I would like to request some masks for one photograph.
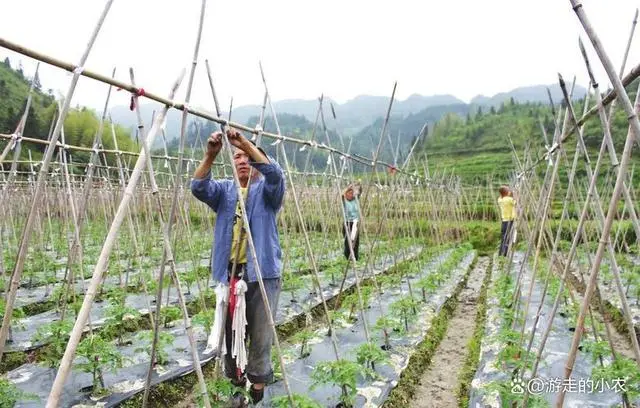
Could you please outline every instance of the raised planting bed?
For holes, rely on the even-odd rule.
[[[581,350],[577,356],[570,380],[563,381],[565,364],[572,341],[579,304],[572,301],[566,288],[543,352],[536,376],[531,380],[531,369],[550,315],[559,285],[559,278],[552,273],[548,291],[543,303],[531,352],[527,355],[526,350],[537,310],[542,298],[544,275],[539,274],[533,287],[531,301],[526,319],[521,319],[521,314],[514,316],[511,301],[524,254],[516,251],[512,268],[504,272],[501,265],[503,260],[495,256],[491,284],[487,298],[487,311],[484,336],[482,341],[478,368],[471,384],[469,407],[511,407],[513,403],[522,404],[527,386],[530,391],[528,407],[553,407],[560,389],[566,389],[564,407],[609,407],[621,404],[621,393],[613,389],[614,383],[607,372],[612,360],[595,351],[599,349],[593,346],[593,333],[588,323],[581,342]],[[521,285],[520,309],[524,308],[529,286],[533,275],[531,265],[526,263]],[[525,325],[524,339],[520,348],[520,334],[523,320]],[[598,356],[603,358],[604,368],[599,365]],[[516,324],[513,330],[511,324],[515,317]]]
[[[142,391],[149,363],[149,357],[146,350],[150,350],[148,339],[151,331],[143,330],[136,333],[127,333],[123,335],[122,342],[116,340],[109,342],[115,353],[124,359],[115,371],[110,371],[107,364],[102,371],[102,396],[92,399],[93,374],[81,371],[82,364],[87,362],[83,356],[77,356],[75,361],[80,365],[74,368],[66,384],[61,401],[61,406],[71,406],[78,404],[106,407],[115,406],[129,399]],[[166,360],[157,366],[153,374],[152,385],[177,379],[193,372],[192,358],[181,315],[173,317],[172,327],[162,327],[162,332],[167,344],[165,348]],[[47,396],[54,381],[56,369],[29,362],[7,373],[7,378],[23,392],[34,394],[34,399],[21,399],[15,407],[40,407]],[[283,292],[279,300],[276,321],[279,331],[295,325],[296,320],[304,320],[303,313],[298,309],[304,304],[307,311],[318,309],[321,302],[318,295],[303,287],[299,289],[295,296],[301,301],[294,302]],[[210,322],[194,318],[194,333],[198,347],[200,362],[204,365],[212,360],[213,354],[203,354],[206,344]],[[375,275],[381,275],[394,266],[393,256],[387,254],[382,261],[383,268],[374,268]],[[333,299],[339,288],[329,285],[327,280],[323,278],[323,291],[327,300]],[[417,246],[399,256],[399,261],[406,261],[418,256],[422,248]],[[351,292],[355,283],[354,278],[350,276],[344,286],[345,293]],[[130,297],[139,295],[127,295],[127,304],[139,305],[140,299]],[[96,310],[105,309],[95,304],[92,310],[92,318],[98,317]],[[193,296],[197,296],[197,287],[191,290]],[[169,304],[176,302],[173,296]],[[213,309],[209,309],[209,314],[213,316]],[[94,319],[94,325],[101,320]]]
[[[433,321],[447,302],[457,291],[467,275],[470,266],[476,255],[469,247],[460,248],[440,254],[420,268],[405,268],[406,275],[400,283],[392,286],[384,285],[382,294],[378,295],[373,288],[368,290],[363,286],[363,294],[368,293],[364,315],[367,320],[372,342],[367,344],[361,312],[352,312],[349,302],[345,300],[343,307],[334,316],[334,328],[341,360],[336,361],[331,340],[325,327],[321,327],[303,337],[306,350],[302,350],[302,342],[287,344],[283,351],[286,363],[285,368],[291,391],[298,396],[305,396],[315,401],[320,406],[382,406],[400,379],[417,347],[429,332]],[[269,385],[265,394],[264,406],[287,406],[288,402],[282,381]],[[430,276],[437,276],[432,281],[437,283],[430,286],[423,299],[419,282],[427,280]],[[385,324],[390,334],[388,341],[390,347],[387,351],[382,330]],[[407,281],[411,283],[414,298],[409,295]],[[374,361],[373,367],[365,362]]]
[[[12,327],[12,341],[7,343],[6,351],[15,352],[30,351],[47,344],[47,340],[34,341],[34,336],[39,328],[61,319],[61,312],[57,310],[50,310],[16,320]],[[131,309],[141,316],[149,314],[149,305],[155,308],[155,291],[150,290],[148,295],[141,293],[129,293],[125,295],[124,306]],[[105,299],[94,302],[91,309],[90,318],[91,328],[96,329],[102,327],[108,318],[108,309],[113,303]],[[191,292],[185,295],[186,301],[194,301],[200,293],[196,284],[192,284]],[[178,305],[178,298],[174,287],[170,292],[168,305]],[[176,267],[178,273],[188,271],[190,263],[186,262],[184,266]],[[74,314],[72,305],[67,305],[67,318],[73,318]],[[166,290],[163,297],[163,304],[167,301]],[[167,283],[169,279],[169,273],[165,270]],[[89,331],[89,324],[86,324],[85,331]],[[184,291],[188,292],[186,286],[183,282]],[[106,298],[113,290],[105,294]],[[83,298],[79,293],[79,302]],[[153,283],[149,280],[148,285]]]
[[[52,301],[52,299],[57,299],[64,284],[62,280],[48,285],[41,284],[31,287],[20,287],[17,292],[15,306],[27,309],[32,308],[35,304]],[[137,269],[123,267],[122,276],[109,274],[104,278],[102,286],[103,292],[113,288],[126,286],[130,288],[138,286],[141,277],[144,273]],[[87,265],[85,268],[87,277],[83,282],[76,280],[74,284],[74,290],[76,295],[80,295],[84,293],[84,288],[88,287],[91,280],[91,273],[96,265]],[[194,261],[185,261],[176,264],[176,268],[181,271],[185,271],[193,267]],[[208,267],[209,263],[208,254],[203,254],[198,263],[198,267]],[[152,272],[155,277],[158,273],[159,267],[155,267]],[[169,271],[167,266],[164,271]],[[146,271],[152,271],[149,267]]]

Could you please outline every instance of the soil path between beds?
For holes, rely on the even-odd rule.
[[[482,284],[490,262],[489,257],[480,257],[469,277],[466,286],[460,293],[458,297],[458,303],[448,324],[447,331],[432,359],[430,366],[424,374],[414,396],[412,407],[427,408],[449,408],[458,406],[456,395],[459,373],[465,362],[467,351],[467,344],[473,335],[475,327],[475,321]]]

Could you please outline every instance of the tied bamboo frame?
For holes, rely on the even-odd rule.
[[[182,111],[185,112],[185,116],[187,111],[187,110]],[[565,132],[561,133],[564,135],[566,131],[565,129]],[[303,146],[307,146],[307,144],[303,144]],[[571,135],[569,134],[567,134],[567,137]],[[623,188],[625,187],[624,184],[623,185],[622,183]],[[585,115],[587,114],[583,114],[583,118]],[[560,152],[556,152],[557,155]],[[282,139],[278,139],[276,140],[280,140]],[[347,155],[350,153],[346,153]],[[574,125],[577,126],[577,125],[578,124]],[[334,153],[329,153],[332,154]],[[279,131],[278,133],[280,133]],[[308,155],[307,157],[309,157]],[[624,183],[624,179],[623,182]],[[389,141],[390,143],[390,140]],[[63,144],[64,146],[64,143]],[[327,145],[328,147],[328,144]],[[375,166],[374,167],[375,169]],[[425,173],[426,175],[426,172]],[[541,234],[542,236],[542,233]]]

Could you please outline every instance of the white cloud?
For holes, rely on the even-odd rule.
[[[583,86],[588,82],[577,44],[578,36],[584,39],[602,87],[609,83],[568,1],[554,0],[521,1],[507,0],[418,1],[398,0],[391,2],[352,0],[312,2],[284,0],[259,1],[238,0],[231,2],[208,2],[204,29],[191,104],[213,108],[203,60],[209,59],[223,107],[234,97],[234,105],[261,103],[263,92],[257,61],[262,61],[273,99],[297,98],[312,99],[322,93],[341,102],[360,94],[390,95],[394,81],[398,81],[397,98],[404,99],[413,93],[428,94],[450,93],[466,101],[479,93],[490,95],[524,85],[556,83],[558,71],[569,81],[575,75]],[[190,67],[201,1],[115,0],[85,67],[106,75],[116,66],[118,79],[128,81],[128,67],[134,67],[138,85],[164,96],[181,69]],[[106,1],[93,0],[21,0],[0,4],[0,36],[65,61],[77,63]],[[585,0],[584,7],[614,64],[620,64],[638,0]],[[106,95],[106,86],[84,77],[79,83],[73,103],[100,108]],[[41,64],[41,80],[44,86],[66,92],[70,76],[59,69]],[[0,48],[0,57],[9,56],[15,64],[20,58],[28,76],[35,70],[35,61]],[[638,63],[638,46],[632,48],[627,70]],[[128,94],[114,93],[113,104],[128,104]],[[186,78],[177,99],[184,99]]]

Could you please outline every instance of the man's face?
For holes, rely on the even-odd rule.
[[[242,181],[247,181],[249,176],[250,169],[249,160],[249,156],[243,151],[239,149],[235,149],[233,158],[235,167],[237,171],[239,179]]]
[[[353,194],[353,190],[348,190],[345,194],[345,198],[350,201],[353,200],[354,196]]]

